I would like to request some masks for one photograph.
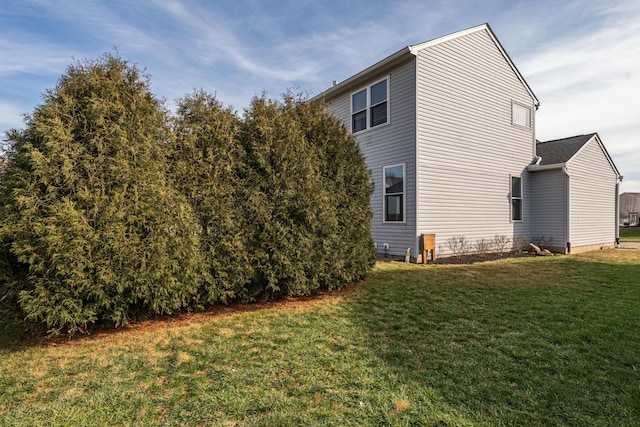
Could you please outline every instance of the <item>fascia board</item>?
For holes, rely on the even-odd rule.
[[[380,73],[384,70],[389,68],[396,64],[406,61],[411,53],[409,47],[406,47],[367,68],[319,94],[311,99],[315,101],[322,99],[329,99],[340,93],[341,93],[361,84],[369,79],[372,75]]]
[[[597,144],[607,160],[610,166],[615,173],[618,178],[620,177],[620,173],[614,163],[607,151],[598,134],[594,133],[590,139],[577,150],[574,154],[566,163],[568,164],[572,162],[574,158],[576,158],[585,148],[589,144],[593,141]]]
[[[565,167],[566,163],[555,163],[557,164],[543,165],[538,165],[532,164],[527,166],[527,170],[530,172],[544,171],[548,170],[561,169]]]
[[[416,56],[420,50],[430,47],[461,37],[480,31],[486,30],[489,35],[509,65],[534,101],[536,108],[541,104],[524,78],[515,65],[499,41],[489,25],[486,23],[463,30],[441,37],[420,44],[409,46],[410,51]]]
[[[480,31],[486,31],[505,59],[534,101],[536,108],[541,104],[521,74],[504,49],[489,25],[485,23],[480,25],[456,32],[428,41],[415,45],[411,45],[402,49],[347,79],[315,96],[312,101],[323,99],[329,99],[336,95],[356,86],[367,80],[372,75],[381,72],[386,68],[402,62],[407,59],[408,55],[417,56],[420,51],[424,49]]]

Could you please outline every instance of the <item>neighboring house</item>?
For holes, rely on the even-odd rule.
[[[535,116],[539,101],[505,51],[488,25],[484,24],[417,45],[406,47],[315,97],[326,101],[330,110],[342,120],[358,141],[376,187],[371,200],[373,210],[372,235],[379,251],[402,256],[409,247],[413,256],[419,255],[419,235],[435,233],[437,253],[451,253],[448,243],[458,236],[464,236],[471,243],[500,236],[530,240],[534,237],[532,173],[527,169],[536,155]],[[608,237],[597,243],[613,245],[616,236],[613,227]],[[535,230],[543,235],[551,233],[539,227]],[[615,219],[615,209],[610,214]]]
[[[531,174],[532,190],[532,237],[541,236],[552,238],[551,250],[564,253],[599,249],[605,244],[615,241],[617,225],[617,184],[620,176],[597,133],[537,143],[537,160],[527,168]]]
[[[625,192],[620,195],[620,199],[619,203],[620,209],[620,219],[622,223],[626,222],[628,226],[640,226],[640,218],[639,214],[640,210],[640,193],[633,193]]]

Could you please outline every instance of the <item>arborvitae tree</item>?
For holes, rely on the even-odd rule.
[[[370,271],[375,262],[375,250],[370,229],[373,214],[369,204],[373,189],[370,175],[363,156],[355,139],[349,134],[340,120],[336,117],[320,102],[303,102],[299,99],[293,103],[297,122],[305,134],[306,141],[314,150],[319,159],[319,172],[324,186],[330,195],[330,203],[335,210],[334,214],[338,224],[338,231],[333,240],[327,239],[322,241],[322,251],[319,255],[327,265],[326,270],[330,276],[327,286],[330,289],[336,286],[360,280]],[[296,99],[289,96],[289,104]]]
[[[202,232],[201,240],[202,250],[208,270],[203,276],[203,299],[209,303],[221,302],[226,303],[232,300],[246,299],[246,285],[252,277],[252,265],[247,256],[247,237],[244,217],[240,210],[244,184],[241,179],[244,158],[238,136],[241,122],[232,109],[224,107],[215,97],[200,90],[179,100],[175,122],[175,142],[171,160],[171,174],[179,190],[187,199],[197,215]]]
[[[246,183],[245,214],[248,219],[248,230],[253,239],[250,244],[256,275],[253,291],[271,296],[308,294],[320,288],[332,289],[361,278],[373,265],[375,255],[369,231],[371,216],[369,201],[372,189],[364,162],[355,142],[346,132],[343,126],[320,105],[307,102],[298,97],[286,95],[282,103],[256,97],[246,112],[241,138],[246,151]]]
[[[46,324],[50,329],[75,331],[97,321],[109,321],[121,325],[137,314],[167,313],[190,306],[197,294],[202,268],[199,240],[200,231],[194,214],[186,201],[167,181],[166,149],[171,135],[164,106],[150,92],[147,78],[136,67],[117,57],[106,53],[101,59],[80,61],[69,67],[54,89],[44,93],[44,101],[26,121],[26,129],[6,133],[11,144],[8,169],[4,176],[0,198],[0,237],[2,257],[11,268],[3,273],[1,298],[18,305],[26,318]]]

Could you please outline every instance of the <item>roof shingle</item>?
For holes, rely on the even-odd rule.
[[[541,142],[536,142],[536,155],[542,158],[540,166],[555,164],[565,163],[571,159],[582,147],[586,143],[597,134],[593,133],[592,134],[582,135],[560,139]]]

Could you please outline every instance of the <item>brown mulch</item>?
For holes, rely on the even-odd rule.
[[[502,259],[529,257],[533,257],[538,256],[534,253],[524,252],[506,252],[502,253],[495,253],[473,254],[454,256],[450,256],[438,258],[434,261],[428,261],[428,264],[448,265],[453,264],[472,264],[480,262],[490,261]]]
[[[529,257],[535,257],[537,254],[524,251],[522,252],[508,252],[490,253],[478,254],[478,253],[453,256],[438,257],[435,261],[427,260],[427,265],[465,265],[502,259]],[[385,262],[389,261],[404,262],[404,257],[398,256],[386,256],[379,254],[377,258],[377,262]]]

